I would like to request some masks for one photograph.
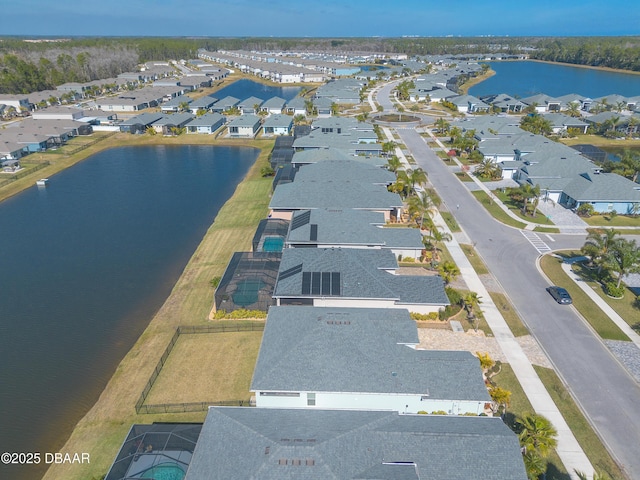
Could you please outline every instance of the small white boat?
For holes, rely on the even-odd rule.
[[[43,178],[38,180],[37,179],[36,184],[38,186],[46,186],[49,180],[48,178]]]

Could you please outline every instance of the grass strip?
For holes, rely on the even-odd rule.
[[[501,209],[497,203],[493,200],[482,190],[480,190],[471,192],[476,198],[495,219],[507,225],[522,229],[527,225],[514,219]]]
[[[586,283],[630,326],[636,330],[640,330],[640,301],[630,289],[626,288],[624,297],[620,299],[615,299],[608,296],[604,291],[602,284],[598,281],[597,274],[597,269],[592,270],[581,264],[574,264],[573,267],[574,272],[579,275],[582,280]]]
[[[560,379],[553,370],[538,366],[533,366],[560,411],[575,437],[596,470],[604,471],[613,479],[622,479],[626,477],[608,452],[578,407]]]
[[[598,334],[602,339],[630,341],[627,335],[618,328],[615,324],[574,282],[569,279],[561,267],[562,260],[549,255],[544,255],[540,261],[540,265],[543,271],[553,284],[561,286],[567,289],[573,300],[573,304],[578,311]]]
[[[498,386],[511,392],[511,398],[510,403],[504,418],[505,423],[513,429],[515,428],[515,422],[518,418],[522,418],[525,414],[534,412],[533,408],[530,403],[515,374],[509,364],[502,363],[500,367],[500,372],[493,376],[492,379]],[[554,451],[547,459],[547,465],[546,480],[571,480],[559,456]]]
[[[472,266],[478,275],[489,274],[489,270],[483,261],[477,253],[472,245],[466,244],[460,244],[461,248],[467,257]]]
[[[267,215],[272,178],[261,178],[260,169],[268,163],[268,156],[274,141],[251,141],[247,142],[230,142],[234,145],[258,145],[262,147],[259,157],[233,195],[221,209],[166,301],[133,347],[119,365],[96,404],[77,424],[66,443],[57,451],[74,452],[88,452],[91,456],[91,464],[75,465],[51,465],[43,480],[54,480],[62,478],[70,480],[83,480],[100,477],[107,472],[131,424],[165,421],[178,422],[202,422],[206,412],[176,414],[136,415],[134,406],[166,346],[178,325],[206,324],[212,304],[213,288],[210,283],[211,279],[222,274],[233,252],[249,248],[258,221]],[[137,141],[152,142],[154,138],[129,135],[131,142]],[[220,335],[215,338],[223,343],[226,337]],[[185,142],[192,139],[196,144],[198,139],[184,138]],[[250,381],[249,375],[244,381],[248,385]],[[215,348],[224,349],[225,345],[221,344]],[[234,356],[229,361],[238,361]],[[212,144],[210,137],[206,143]]]
[[[461,230],[458,224],[453,215],[449,212],[440,212],[440,213],[452,233],[461,232]]]
[[[512,304],[504,294],[495,292],[489,292],[489,294],[497,308],[499,309],[502,316],[505,320],[511,331],[515,337],[530,335],[529,331],[520,318]]]

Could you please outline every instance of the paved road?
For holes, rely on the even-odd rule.
[[[640,400],[640,387],[572,308],[556,304],[544,289],[548,285],[535,266],[541,245],[536,245],[518,230],[507,227],[495,221],[435,154],[427,146],[423,139],[414,129],[400,129],[396,131],[417,162],[428,174],[430,180],[446,204],[450,207],[458,222],[475,244],[477,250],[508,295],[531,332],[539,342],[606,444],[616,457],[630,478],[640,478],[640,458],[638,454],[640,442],[640,416],[637,411]],[[539,239],[553,249],[578,248],[584,243],[584,237],[572,235],[539,235]]]

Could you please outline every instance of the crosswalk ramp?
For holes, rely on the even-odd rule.
[[[531,231],[521,230],[520,232],[539,253],[543,254],[551,252],[552,250],[540,237],[537,233]]]

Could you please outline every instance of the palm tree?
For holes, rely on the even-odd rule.
[[[427,175],[425,171],[421,168],[414,169],[409,169],[407,172],[412,189],[414,193],[416,185],[424,185],[427,181]]]
[[[631,180],[636,183],[640,172],[640,156],[629,149],[625,149],[621,157],[620,165],[623,169],[622,175]]]
[[[293,117],[294,125],[298,125],[302,124],[306,122],[306,117],[302,114],[298,114]]]
[[[581,249],[581,252],[590,257],[590,264],[594,264],[598,265],[598,276],[601,276],[602,269],[605,265],[605,260],[616,238],[615,237],[620,233],[612,229],[605,229],[603,234],[595,231],[590,232],[587,237],[585,243]]]
[[[395,155],[388,157],[386,167],[389,171],[396,172],[402,167],[402,163],[399,158]]]
[[[443,279],[446,285],[448,285],[460,275],[460,270],[454,262],[446,261],[439,265],[438,270],[439,274]]]
[[[431,198],[426,191],[422,191],[417,195],[411,196],[408,201],[409,207],[409,212],[413,215],[419,217],[419,226],[422,231],[424,225],[424,221],[425,217],[434,212],[436,208]]]
[[[398,170],[396,173],[396,180],[389,188],[390,191],[397,193],[403,198],[406,198],[409,193],[411,183],[410,182],[406,170]]]
[[[503,388],[495,386],[489,389],[489,394],[495,405],[492,409],[497,414],[501,406],[503,409],[503,413],[506,413],[506,410],[510,403],[511,392]]]
[[[523,459],[528,480],[537,480],[546,472],[547,468],[547,462],[540,455],[535,452],[527,452],[523,455]]]
[[[450,127],[450,123],[446,121],[443,117],[440,117],[435,121],[435,125],[438,130],[438,133],[443,134],[444,134],[448,132]]]
[[[383,153],[387,154],[393,152],[397,146],[396,142],[392,141],[387,141],[382,144],[382,147]]]
[[[517,420],[517,425],[520,431],[519,436],[520,443],[526,452],[533,452],[538,453],[541,457],[546,458],[557,445],[557,431],[546,417],[538,414],[527,414],[522,418]]]
[[[627,240],[623,238],[619,238],[614,240],[605,258],[606,265],[613,271],[617,273],[618,277],[617,282],[617,288],[620,288],[623,277],[628,274],[640,272],[640,250],[636,244],[635,240]]]
[[[467,311],[468,317],[473,319],[475,316],[474,312],[474,308],[481,304],[481,297],[475,292],[468,292],[463,298],[464,307]]]
[[[474,170],[475,174],[483,178],[491,179],[500,178],[502,170],[493,160],[489,158],[484,158],[481,162]]]
[[[579,103],[575,102],[569,102],[567,105],[566,112],[569,116],[574,117],[579,117],[580,115],[580,107]]]
[[[593,475],[592,480],[611,480],[611,477],[606,474],[606,473],[599,471],[595,471]],[[583,472],[574,469],[574,471],[580,480],[588,480],[588,475]]]
[[[534,198],[538,198],[540,194],[540,186],[538,185],[534,186],[528,183],[523,183],[517,190],[521,196],[523,203],[523,209],[522,207],[523,214],[527,214],[529,200]],[[533,215],[535,218],[535,208],[534,206]]]

